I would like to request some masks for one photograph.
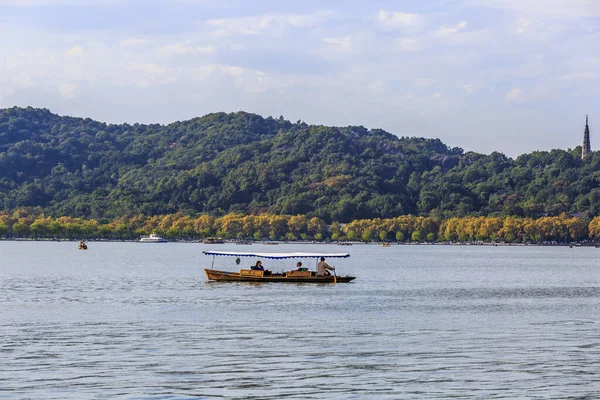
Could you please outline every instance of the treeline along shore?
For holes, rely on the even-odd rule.
[[[600,240],[600,216],[589,220],[565,215],[535,219],[519,217],[455,217],[444,219],[409,215],[386,219],[362,219],[343,224],[335,221],[329,224],[317,217],[264,214],[260,215],[245,215],[232,213],[219,217],[204,215],[195,217],[178,214],[124,217],[108,221],[70,217],[52,217],[21,210],[12,213],[0,212],[0,238],[5,239],[88,239],[133,240],[153,232],[172,240],[197,240],[209,237],[218,237],[226,239],[280,240],[353,241],[446,242],[563,243],[582,242],[595,242]]]

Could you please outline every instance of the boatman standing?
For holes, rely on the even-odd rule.
[[[332,274],[327,270],[335,270],[335,267],[333,267],[327,264],[324,257],[321,257],[320,261],[317,266],[317,276],[329,276]]]

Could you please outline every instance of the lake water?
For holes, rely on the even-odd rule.
[[[487,398],[600,399],[600,249],[556,247],[431,246],[311,245],[248,246],[187,244],[89,243],[89,251],[77,251],[77,242],[0,242],[0,399],[366,399]],[[242,251],[293,251],[350,252],[352,258],[334,261],[338,275],[353,275],[358,278],[348,285],[208,283],[202,269],[210,265],[211,258],[201,254],[206,249]],[[296,262],[263,260],[266,267],[275,271],[290,269]],[[218,258],[214,268],[237,270],[232,258]]]

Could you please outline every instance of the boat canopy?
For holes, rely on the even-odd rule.
[[[241,252],[215,251],[203,251],[205,255],[220,256],[252,257],[268,259],[281,259],[304,258],[318,258],[322,257],[327,258],[347,258],[351,255],[347,253],[307,253],[301,252],[287,253],[283,253]]]

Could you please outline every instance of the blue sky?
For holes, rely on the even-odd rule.
[[[326,1],[170,0],[0,0],[0,107],[21,106],[45,107],[56,113],[93,118],[107,122],[169,123],[219,111],[246,111],[315,124],[382,128],[399,136],[437,137],[451,146],[484,153],[499,151],[513,157],[536,150],[567,149],[581,144],[586,112],[590,117],[592,148],[600,148],[600,1],[596,0]]]

